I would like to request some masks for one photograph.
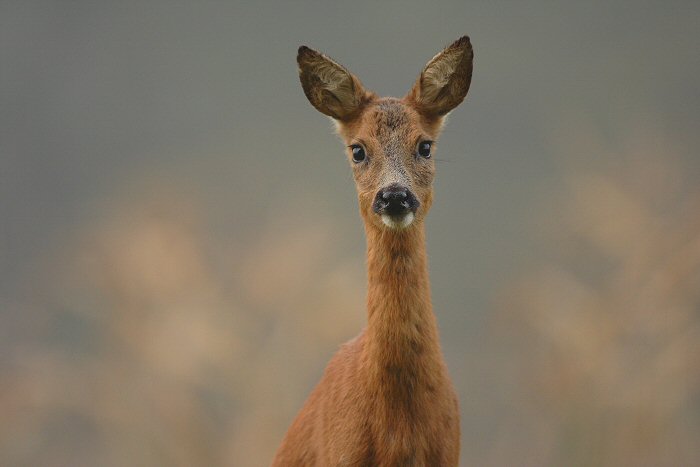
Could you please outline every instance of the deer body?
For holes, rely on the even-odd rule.
[[[294,421],[277,452],[272,466],[457,466],[459,456],[459,417],[458,402],[443,360],[430,295],[423,221],[432,201],[432,182],[434,171],[430,150],[440,130],[444,115],[462,101],[468,89],[471,76],[472,52],[468,37],[463,37],[432,59],[423,71],[412,91],[404,99],[380,98],[364,89],[358,79],[327,57],[304,47],[300,48],[298,59],[302,85],[307,96],[315,108],[337,120],[340,135],[348,144],[367,240],[368,287],[367,302],[368,325],[361,334],[341,347],[329,363],[321,380]]]

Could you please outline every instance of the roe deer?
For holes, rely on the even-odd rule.
[[[473,54],[469,38],[464,35],[429,61],[408,94],[401,99],[380,97],[364,88],[359,79],[330,58],[305,46],[299,48],[297,58],[301,83],[306,97],[317,110],[333,118],[340,136],[344,140],[357,187],[360,211],[366,230],[368,281],[367,307],[368,325],[358,336],[342,346],[329,363],[322,378],[293,422],[276,454],[273,466],[457,466],[459,456],[459,415],[458,402],[443,359],[431,302],[425,247],[424,220],[433,199],[432,185],[435,169],[432,155],[445,115],[463,101],[470,86]]]

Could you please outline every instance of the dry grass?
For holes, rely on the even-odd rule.
[[[145,189],[104,208],[107,220],[79,228],[76,236],[37,266],[41,274],[25,294],[32,299],[11,304],[1,317],[8,337],[0,363],[0,465],[84,466],[161,465],[266,465],[282,435],[336,346],[357,332],[364,322],[363,258],[339,254],[332,225],[277,215],[251,237],[223,241],[212,236],[200,208],[162,192],[154,197]],[[700,192],[680,159],[673,159],[664,143],[643,138],[631,147],[610,147],[589,136],[571,147],[600,154],[616,163],[571,169],[558,199],[543,209],[547,257],[498,297],[489,346],[462,349],[472,355],[456,373],[479,374],[471,362],[486,361],[509,387],[476,391],[477,380],[458,380],[460,393],[475,394],[463,407],[494,406],[495,392],[504,397],[511,413],[486,410],[496,430],[489,433],[490,452],[484,457],[465,449],[463,464],[514,465],[693,466],[700,461]],[[477,432],[484,420],[465,418],[466,435]]]
[[[50,262],[39,301],[13,313],[31,316],[31,335],[18,340],[0,378],[0,464],[5,465],[110,465],[261,465],[267,462],[322,364],[336,345],[361,327],[364,283],[360,266],[351,261],[335,264],[324,261],[332,245],[332,231],[325,226],[289,231],[284,227],[289,219],[280,218],[242,248],[235,245],[212,245],[201,229],[193,207],[166,196],[145,197],[137,203],[117,206],[107,222],[90,228]]]
[[[611,149],[589,137],[577,151],[596,150],[605,162],[594,168],[577,168],[567,180],[563,198],[554,202],[547,222],[551,257],[549,263],[526,274],[502,303],[498,323],[517,344],[513,355],[520,365],[524,407],[529,416],[536,418],[548,448],[539,459],[539,465],[587,465],[618,466],[699,465],[700,448],[697,442],[700,431],[700,235],[700,190],[675,154],[661,151],[658,133],[636,134],[633,142]]]

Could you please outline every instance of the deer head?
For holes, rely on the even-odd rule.
[[[471,81],[473,53],[469,38],[465,35],[433,57],[424,68],[409,93],[403,98],[381,98],[364,88],[360,80],[345,68],[326,56],[305,46],[299,48],[297,59],[302,87],[310,103],[320,112],[331,117],[336,123],[339,135],[344,140],[357,187],[361,214],[368,226],[401,230],[422,222],[432,203],[433,189],[435,144],[446,115],[465,99]]]

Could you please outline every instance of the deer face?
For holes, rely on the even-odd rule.
[[[347,151],[357,188],[361,212],[366,221],[397,229],[406,228],[415,221],[422,219],[432,203],[432,183],[435,169],[432,157],[438,128],[424,121],[414,107],[398,99],[385,98],[374,101],[365,108],[356,121],[339,126],[339,131],[347,146]]]
[[[304,46],[299,49],[298,60],[301,83],[307,98],[316,109],[334,119],[341,137],[346,144],[348,157],[357,187],[361,214],[368,225],[398,230],[407,228],[423,220],[432,203],[432,186],[435,170],[433,156],[436,141],[446,114],[463,101],[467,93],[471,78],[473,54],[469,40],[466,35],[442,51],[429,61],[408,95],[401,99],[379,97],[364,88],[359,80],[347,70],[329,58]]]

